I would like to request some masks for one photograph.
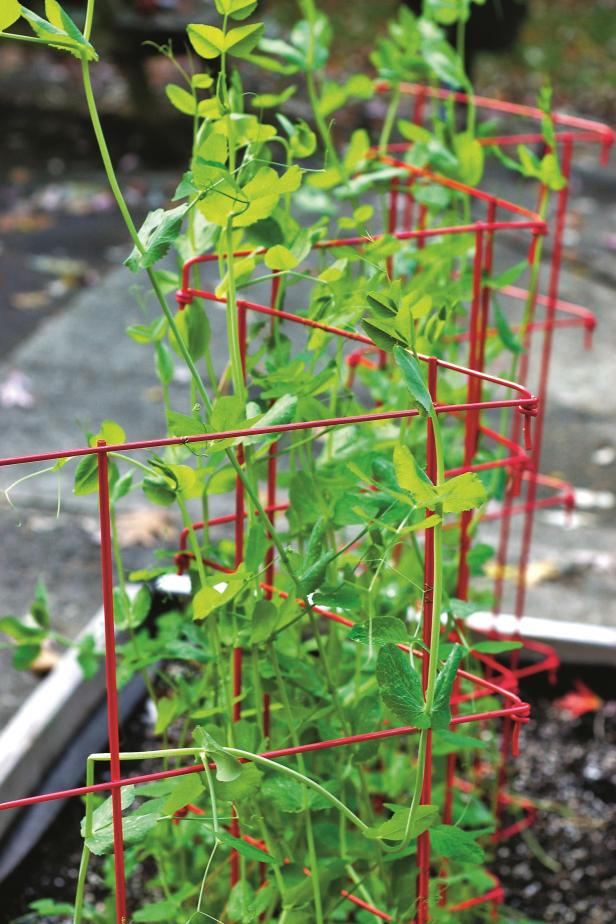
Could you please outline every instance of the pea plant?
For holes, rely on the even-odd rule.
[[[167,444],[149,452],[132,452],[120,422],[104,420],[88,446],[109,445],[109,483],[119,684],[141,672],[156,716],[148,748],[121,753],[122,763],[182,771],[121,788],[122,830],[129,911],[118,905],[117,829],[112,801],[88,791],[81,831],[84,846],[73,905],[34,902],[33,913],[80,922],[280,922],[294,924],[373,920],[455,922],[493,920],[494,906],[474,899],[495,889],[487,867],[496,823],[489,768],[498,765],[498,737],[487,723],[471,734],[457,726],[500,707],[501,688],[481,678],[488,658],[492,677],[501,667],[493,658],[520,646],[518,641],[474,640],[464,627],[464,616],[490,601],[489,591],[460,579],[461,570],[479,578],[490,549],[473,539],[502,467],[502,443],[479,439],[478,392],[469,393],[469,371],[459,365],[477,273],[473,263],[472,192],[482,179],[485,159],[471,105],[462,130],[452,101],[428,128],[400,116],[404,82],[417,79],[471,90],[461,60],[469,3],[429,3],[419,19],[403,8],[371,56],[379,81],[360,73],[334,83],[326,68],[335,35],[313,0],[299,0],[301,18],[287,38],[265,36],[264,24],[253,20],[258,0],[214,0],[219,25],[192,23],[187,28],[185,56],[162,46],[178,78],[165,89],[170,104],[192,123],[192,144],[170,208],[156,209],[136,228],[116,176],[93,94],[95,0],[89,0],[81,30],[56,0],[46,0],[44,18],[12,0],[2,0],[1,38],[46,45],[80,60],[84,94],[103,165],[132,244],[125,266],[139,277],[142,322],[128,326],[128,336],[151,350],[163,397]],[[152,567],[127,576],[117,540],[116,513],[129,493],[140,491],[151,504],[177,508],[184,529],[178,549],[161,549]],[[72,644],[52,631],[43,587],[38,589],[30,622],[5,616],[0,623],[21,669],[32,663],[45,639]],[[374,97],[383,80],[391,93],[376,137],[362,127],[340,146],[331,127],[337,110]],[[513,379],[524,339],[498,311],[487,359],[500,364],[509,354]],[[237,69],[241,63],[296,81],[279,93],[253,93]],[[554,153],[508,164],[557,188],[561,178]],[[74,494],[87,495],[100,488],[98,456],[86,453],[74,470]],[[181,569],[188,593],[154,607],[156,581]],[[409,213],[402,229],[391,200],[405,183],[421,211],[419,234]],[[483,395],[505,414],[520,401],[501,397],[511,383],[483,375]],[[302,86],[313,110],[311,122],[279,112]],[[497,291],[537,264],[534,257],[482,281]],[[227,360],[221,374],[211,322],[215,311],[225,314]],[[87,762],[87,787],[112,756],[94,753]],[[80,661],[88,673],[96,667],[92,642],[81,642]],[[457,51],[449,46],[440,25],[459,22]],[[173,378],[180,363],[189,373],[181,399]],[[438,232],[452,224],[464,229],[456,236]],[[30,27],[32,35],[8,30],[16,24]],[[233,512],[214,518],[213,505]],[[552,131],[547,97],[545,133]]]

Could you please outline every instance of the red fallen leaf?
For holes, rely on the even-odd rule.
[[[554,705],[559,711],[569,714],[572,718],[577,718],[589,712],[596,712],[603,704],[603,700],[596,694],[585,684],[577,679],[574,683],[574,691],[571,691],[560,698],[554,701]]]

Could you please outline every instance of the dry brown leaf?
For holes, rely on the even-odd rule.
[[[48,306],[50,302],[50,294],[48,289],[29,291],[16,293],[10,297],[10,301],[13,307],[19,310],[37,310]]]
[[[168,511],[158,508],[142,507],[118,515],[117,520],[118,539],[121,547],[127,547],[135,545],[150,547],[155,545],[160,541],[171,537],[175,531],[173,518]]]
[[[12,233],[16,232],[25,233],[29,233],[37,231],[46,230],[54,226],[55,222],[49,215],[34,214],[30,212],[20,211],[0,215],[0,232],[5,233]]]
[[[37,658],[30,664],[29,668],[34,674],[41,675],[46,675],[56,667],[62,656],[59,652],[46,643],[43,643],[41,651]]]
[[[529,563],[527,568],[525,585],[528,587],[533,587],[546,581],[557,580],[562,574],[561,570],[554,561],[546,560]],[[496,563],[488,563],[485,567],[485,573],[491,578],[503,577],[504,580],[516,583],[518,582],[519,571],[518,566],[508,565],[503,568]]]

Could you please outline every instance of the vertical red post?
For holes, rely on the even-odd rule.
[[[119,736],[119,712],[116,673],[115,630],[113,592],[113,564],[109,486],[108,459],[105,440],[100,440],[96,443],[100,450],[97,455],[98,471],[99,515],[101,546],[101,566],[105,645],[105,670],[107,694],[107,710],[111,781],[121,780]],[[116,918],[117,924],[127,924],[126,893],[121,796],[121,787],[112,789],[112,809]]]

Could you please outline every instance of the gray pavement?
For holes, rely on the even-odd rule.
[[[580,491],[580,509],[568,527],[559,510],[537,514],[532,562],[541,580],[528,593],[527,614],[616,626],[616,408],[616,258],[606,244],[616,232],[615,193],[616,168],[612,165],[598,183],[575,191],[573,207],[580,215],[569,267],[562,273],[561,296],[595,310],[599,323],[593,351],[584,352],[580,330],[559,331],[555,345],[542,471],[567,476]],[[140,346],[124,335],[126,325],[143,321],[134,298],[128,292],[136,278],[123,268],[109,273],[97,286],[76,296],[65,310],[46,320],[0,364],[0,384],[16,373],[26,375],[32,406],[0,408],[1,457],[85,445],[85,431],[96,431],[102,419],[111,418],[123,425],[130,439],[153,438],[163,433],[163,410],[148,347]],[[62,516],[56,520],[57,475],[48,475],[26,481],[11,494],[17,510],[12,510],[0,495],[0,614],[26,612],[38,575],[47,583],[56,627],[74,636],[100,605],[95,497],[73,498],[69,466],[60,473]],[[0,720],[11,714],[35,682],[30,674],[17,676],[7,668],[8,656],[0,652]],[[214,307],[211,312],[214,343],[224,343],[224,316]],[[130,568],[147,561],[150,551],[138,545],[127,550]],[[27,471],[4,469],[0,472],[0,487],[4,488]],[[220,371],[226,351],[214,349]],[[185,394],[184,382],[171,387]],[[128,504],[142,504],[136,495]]]

